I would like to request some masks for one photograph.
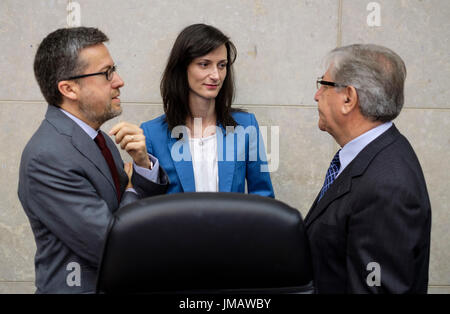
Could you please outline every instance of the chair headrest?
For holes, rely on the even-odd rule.
[[[106,241],[99,273],[97,290],[108,292],[114,291],[129,292],[152,292],[218,289],[255,289],[276,288],[305,285],[312,280],[312,273],[309,249],[301,215],[298,211],[279,201],[261,196],[236,193],[180,193],[143,199],[118,210]]]

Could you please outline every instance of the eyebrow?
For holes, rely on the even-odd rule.
[[[112,65],[106,65],[99,70],[99,72],[105,71],[113,67],[114,66],[116,65],[114,64]]]
[[[197,61],[203,61],[212,62],[212,60],[205,58],[198,58]],[[219,63],[222,62],[228,62],[228,59],[223,59],[218,61]]]

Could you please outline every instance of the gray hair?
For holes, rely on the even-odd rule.
[[[42,93],[49,105],[59,106],[62,102],[62,96],[58,89],[58,83],[63,80],[81,73],[88,65],[83,62],[78,57],[82,49],[108,41],[108,37],[102,32],[96,28],[80,27],[75,28],[67,28],[59,29],[46,36],[40,44],[37,51],[34,62],[34,73]]]
[[[357,44],[338,48],[331,51],[326,58],[326,64],[330,71],[331,78],[338,84],[355,86],[358,96],[361,113],[367,118],[384,122],[393,120],[398,116],[403,106],[404,100],[404,83],[406,76],[406,68],[402,59],[394,52],[386,47],[370,44]]]

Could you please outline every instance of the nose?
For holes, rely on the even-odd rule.
[[[317,90],[314,96],[314,99],[317,103],[319,100],[319,95],[321,91],[321,88]]]
[[[215,81],[219,80],[219,70],[217,66],[213,66],[211,71],[210,74],[211,79],[213,79]]]
[[[125,84],[124,82],[120,76],[117,72],[114,72],[112,82],[112,87],[116,89],[116,88],[120,88],[124,86]]]

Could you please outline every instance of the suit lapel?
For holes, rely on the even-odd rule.
[[[346,168],[337,178],[326,192],[321,200],[317,202],[319,194],[317,197],[308,213],[305,218],[305,226],[307,227],[318,217],[324,212],[333,201],[345,194],[351,190],[351,180],[352,178],[349,174],[348,168]]]
[[[56,107],[49,104],[46,115],[46,118],[60,133],[71,137],[71,141],[73,146],[94,165],[110,184],[115,194],[116,192],[114,182],[107,163],[99,149],[95,143],[84,130],[83,130],[73,121]],[[116,157],[114,158],[116,163],[117,163]]]
[[[100,172],[107,180],[116,194],[116,189],[114,183],[111,173],[107,163],[100,150],[93,140],[79,127],[75,126],[73,129],[72,138],[72,143],[75,148],[84,156],[95,165],[95,166]]]
[[[374,157],[382,150],[396,140],[400,135],[400,133],[394,124],[389,129],[366,146],[353,160],[344,170],[333,183],[329,189],[326,192],[321,200],[317,203],[318,195],[312,206],[305,218],[305,226],[307,227],[325,211],[333,201],[351,191],[352,178],[362,175],[365,171]]]
[[[172,156],[172,148],[178,156],[172,157],[173,163],[184,192],[195,192],[195,181],[194,177],[193,168],[189,146],[188,137],[187,133],[183,133],[183,138],[181,139],[172,138],[169,133],[168,148]]]

